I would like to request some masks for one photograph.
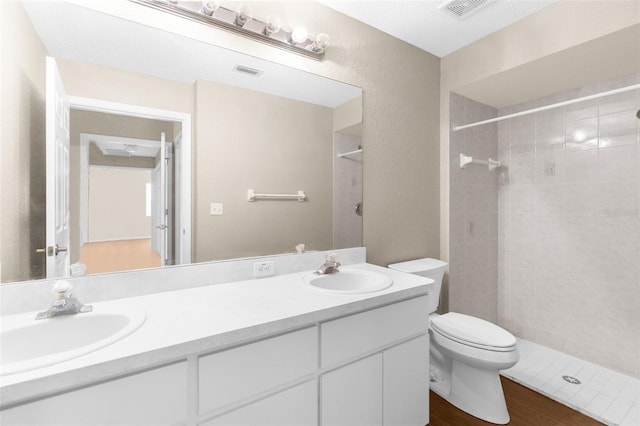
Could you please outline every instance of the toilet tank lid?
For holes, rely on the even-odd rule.
[[[390,264],[389,267],[391,269],[403,272],[412,273],[416,273],[428,271],[432,271],[443,270],[447,268],[447,263],[443,261],[437,259],[429,258],[422,258],[413,260]]]

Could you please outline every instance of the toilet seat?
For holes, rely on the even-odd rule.
[[[491,351],[504,352],[515,351],[517,343],[516,339],[512,334],[498,326],[487,321],[474,317],[452,312],[435,317],[430,322],[433,330],[444,337],[464,345],[476,348]]]

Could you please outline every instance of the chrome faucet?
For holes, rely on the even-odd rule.
[[[62,280],[56,282],[52,288],[55,297],[49,308],[46,311],[40,312],[36,315],[36,320],[41,319],[50,318],[61,315],[74,314],[88,312],[92,311],[93,307],[90,305],[85,305],[80,302],[72,295],[71,291],[73,287],[69,282]]]
[[[342,265],[338,262],[336,253],[331,253],[326,256],[325,264],[321,265],[319,269],[315,271],[315,274],[322,275],[335,273],[339,272],[339,267]]]

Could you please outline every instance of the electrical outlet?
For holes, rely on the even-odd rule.
[[[223,213],[223,204],[221,203],[211,203],[210,206],[210,215],[222,215]]]
[[[258,278],[271,276],[275,275],[274,261],[265,261],[261,262],[254,263],[253,268],[253,274],[254,278]]]

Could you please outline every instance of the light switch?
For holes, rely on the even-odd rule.
[[[210,206],[210,215],[222,215],[223,213],[223,204],[221,203],[211,203]]]

